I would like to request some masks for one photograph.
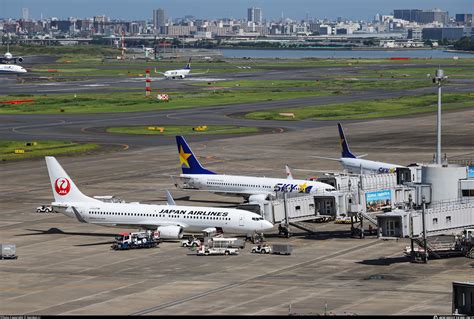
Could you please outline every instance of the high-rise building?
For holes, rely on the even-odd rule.
[[[29,9],[27,8],[22,8],[22,19],[25,20],[29,20]]]
[[[412,22],[417,22],[422,24],[426,24],[436,22],[444,24],[445,26],[448,22],[449,17],[448,12],[437,9],[431,10],[409,9],[403,9],[401,10],[394,10],[394,19],[401,19]]]
[[[247,13],[247,19],[249,22],[253,22],[257,24],[261,24],[263,19],[262,18],[262,10],[261,8],[251,7],[253,8],[248,8]]]
[[[165,14],[164,9],[160,8],[159,9],[153,10],[153,25],[155,30],[160,30],[161,27],[165,26]]]

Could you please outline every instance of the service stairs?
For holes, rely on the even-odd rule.
[[[441,258],[439,252],[455,251],[456,242],[452,236],[447,236],[444,238],[441,236],[437,236],[433,238],[427,237],[427,251],[429,255],[437,258]],[[417,237],[412,239],[419,247],[424,248],[424,243],[422,237]]]
[[[360,216],[363,218],[367,220],[373,224],[377,226],[377,219],[373,216],[374,215],[369,213],[363,212],[362,213],[361,211]]]
[[[310,233],[311,234],[313,234],[317,232],[316,224],[312,223],[300,222],[289,222],[289,225]]]

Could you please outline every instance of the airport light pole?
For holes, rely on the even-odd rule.
[[[444,71],[441,69],[437,69],[435,75],[432,79],[433,83],[437,84],[438,86],[438,104],[437,125],[437,144],[436,163],[440,165],[441,165],[441,90],[442,82],[446,80],[449,77],[444,75]],[[431,77],[429,74],[427,75]]]

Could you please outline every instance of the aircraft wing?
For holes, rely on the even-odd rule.
[[[342,171],[334,170],[317,170],[301,169],[292,169],[298,171],[310,172],[315,173],[313,172],[322,173],[339,173]]]
[[[341,159],[337,158],[321,157],[322,156],[310,156],[310,157],[322,159],[337,161],[341,161],[339,160]]]
[[[364,154],[357,156],[357,158],[362,158],[368,155],[369,154]]]

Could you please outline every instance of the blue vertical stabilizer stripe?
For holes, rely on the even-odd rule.
[[[353,155],[350,150],[346,139],[343,130],[342,126],[339,122],[338,125],[337,123],[338,127],[340,139],[341,146],[342,148],[341,157],[344,158],[355,158],[357,157]]]
[[[181,166],[183,174],[215,174],[215,173],[204,168],[202,166],[195,156],[191,149],[184,138],[184,137],[180,136],[176,136],[176,139],[180,161]]]

